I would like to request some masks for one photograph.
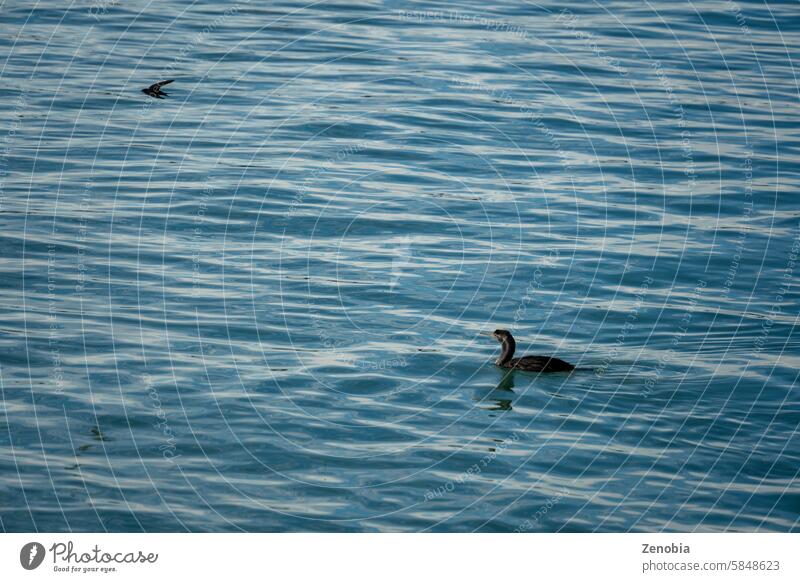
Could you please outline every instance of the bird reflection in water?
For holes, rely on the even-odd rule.
[[[487,394],[484,398],[478,401],[490,400],[493,404],[486,410],[495,411],[502,411],[504,412],[513,410],[512,403],[512,399],[515,394],[514,389],[514,370],[503,372],[502,378],[495,388]]]

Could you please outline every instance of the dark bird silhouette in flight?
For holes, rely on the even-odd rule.
[[[155,83],[144,89],[142,89],[142,92],[149,96],[160,99],[162,99],[168,96],[168,93],[162,91],[161,88],[162,87],[173,82],[175,80],[173,79]]]

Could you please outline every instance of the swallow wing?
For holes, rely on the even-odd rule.
[[[162,87],[173,82],[175,80],[173,79],[167,80],[155,83],[151,85],[142,91],[150,93],[155,93],[159,92]]]

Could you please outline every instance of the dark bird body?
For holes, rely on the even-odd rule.
[[[142,92],[152,97],[162,99],[168,95],[168,93],[162,91],[161,88],[162,87],[173,82],[175,80],[173,79],[155,83],[144,89],[142,89]]]
[[[563,360],[549,356],[525,356],[518,358],[513,358],[516,346],[515,341],[511,333],[506,330],[495,330],[492,335],[497,341],[501,343],[502,349],[501,356],[494,362],[497,366],[505,368],[516,369],[525,371],[546,372],[565,372],[574,370],[574,366]]]

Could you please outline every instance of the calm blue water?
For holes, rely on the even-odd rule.
[[[800,20],[796,3],[662,2],[556,3],[256,2],[25,2],[0,3],[0,220],[2,329],[0,333],[0,525],[3,530],[76,531],[787,531],[800,529],[800,393],[798,379],[800,125],[797,120]],[[573,374],[504,376],[492,363],[499,347],[481,331],[510,328],[524,353],[554,353],[580,366]],[[163,100],[146,97],[139,89],[164,78],[176,78]]]

